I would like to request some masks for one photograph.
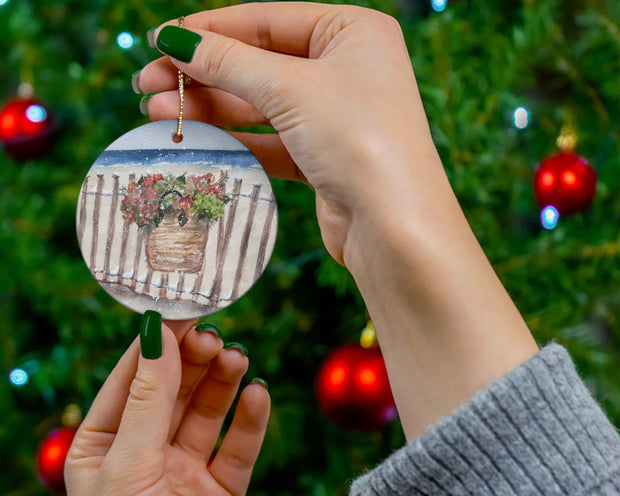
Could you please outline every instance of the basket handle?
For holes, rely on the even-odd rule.
[[[162,204],[164,199],[171,194],[176,195],[178,199],[182,199],[183,195],[175,189],[171,189],[164,192],[160,196],[158,204],[158,208],[157,225],[159,225],[165,216],[165,212]],[[183,226],[187,223],[188,219],[184,209],[182,209],[177,219],[180,226]]]

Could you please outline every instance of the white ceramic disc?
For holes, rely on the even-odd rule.
[[[183,121],[183,141],[174,144],[171,137],[176,131],[176,120],[149,123],[130,131],[113,142],[97,159],[83,182],[77,209],[77,234],[83,257],[91,272],[104,290],[122,304],[138,312],[157,310],[165,319],[180,320],[204,316],[228,306],[249,290],[262,273],[272,254],[277,230],[277,205],[268,177],[256,158],[243,144],[221,129],[195,121]]]

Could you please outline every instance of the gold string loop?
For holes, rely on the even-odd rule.
[[[178,70],[178,81],[179,103],[179,114],[177,122],[177,128],[176,132],[172,137],[173,142],[180,143],[183,139],[182,131],[184,111],[184,92],[185,86],[189,86],[191,82],[191,78],[185,74],[180,70]],[[180,16],[178,19],[178,27],[184,27],[184,16]]]

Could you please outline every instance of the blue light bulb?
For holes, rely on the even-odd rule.
[[[45,120],[47,116],[47,113],[45,109],[39,105],[34,104],[29,106],[26,110],[26,116],[30,121],[35,123],[39,123]]]
[[[16,368],[10,372],[9,377],[10,382],[14,385],[20,387],[18,386],[23,386],[28,382],[29,378],[28,374],[24,369]]]
[[[431,5],[434,11],[438,12],[442,12],[446,9],[447,3],[448,0],[431,0]]]
[[[559,220],[559,213],[557,209],[553,206],[549,205],[544,208],[541,213],[541,222],[544,228],[550,230],[554,229],[557,225]]]

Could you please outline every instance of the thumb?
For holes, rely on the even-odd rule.
[[[173,63],[182,71],[194,79],[208,86],[219,88],[237,96],[254,105],[269,118],[267,103],[273,100],[273,95],[280,94],[277,87],[284,79],[286,74],[293,74],[297,72],[292,64],[301,64],[305,60],[265,50],[213,32],[193,28],[189,29],[166,25],[157,33],[156,46],[163,53],[171,57]]]
[[[180,386],[181,370],[181,361],[177,340],[173,332],[167,327],[162,327],[161,315],[153,311],[146,311],[142,320],[140,332],[140,345],[141,351],[136,374],[133,380],[117,434],[111,449],[138,456],[146,451],[161,451],[167,440],[175,403]]]

